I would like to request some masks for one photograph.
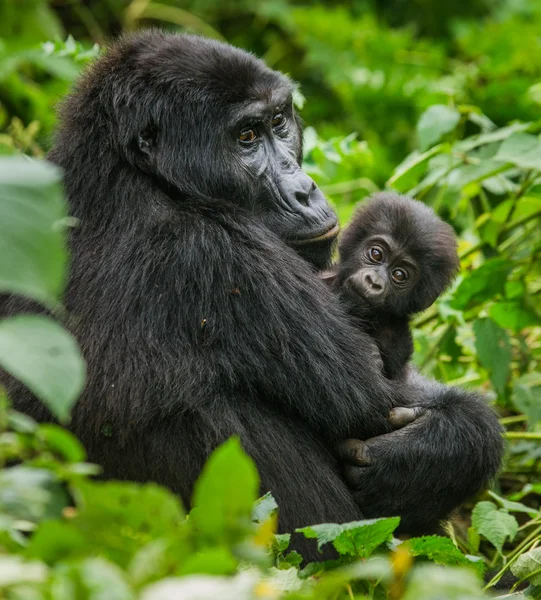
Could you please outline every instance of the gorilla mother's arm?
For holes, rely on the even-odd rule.
[[[454,387],[448,387],[425,378],[411,368],[404,380],[404,396],[414,400],[410,406],[393,409],[390,416],[391,424],[400,429],[363,441],[351,439],[341,444],[338,450],[340,456],[345,462],[344,475],[366,517],[401,515],[400,532],[416,535],[437,532],[441,524],[460,503],[486,486],[495,475],[500,467],[503,453],[503,436],[495,414],[478,394]],[[382,484],[385,480],[386,484],[382,493]]]

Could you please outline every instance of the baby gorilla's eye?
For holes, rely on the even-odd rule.
[[[278,113],[273,116],[271,123],[274,130],[279,130],[285,125],[286,121],[285,117],[282,113]]]
[[[408,274],[406,270],[399,268],[392,270],[392,279],[397,283],[404,283],[408,278]]]
[[[369,248],[369,256],[371,260],[377,263],[381,263],[383,260],[383,253],[382,249],[376,246]]]
[[[241,132],[238,139],[241,143],[248,144],[254,142],[257,137],[257,136],[256,132],[252,129],[248,129],[241,131]]]

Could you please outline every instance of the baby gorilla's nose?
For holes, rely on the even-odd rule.
[[[378,295],[380,293],[384,290],[384,282],[382,278],[374,271],[369,271],[364,274],[364,286],[366,290]]]

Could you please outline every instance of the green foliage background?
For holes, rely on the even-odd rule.
[[[339,568],[316,580],[308,578],[318,570],[298,572],[299,558],[286,551],[287,539],[274,535],[272,509],[265,509],[257,527],[248,519],[256,482],[253,466],[234,443],[217,458],[219,479],[201,484],[196,493],[200,510],[187,522],[174,499],[158,488],[89,482],[94,469],[84,462],[84,450],[63,429],[36,425],[9,410],[4,399],[0,414],[0,467],[22,457],[25,466],[4,468],[0,477],[0,598],[162,597],[144,591],[146,585],[163,577],[194,574],[233,575],[240,564],[250,564],[258,572],[249,582],[242,573],[221,582],[225,587],[207,597],[275,597],[308,598],[432,598],[435,588],[442,598],[484,598],[477,581],[461,573],[465,587],[453,587],[458,576],[422,561],[461,567],[470,553],[495,570],[491,585],[508,569],[529,583],[528,597],[541,598],[541,367],[541,2],[534,0],[351,0],[347,1],[227,0],[0,0],[0,154],[43,157],[49,147],[55,122],[55,106],[84,67],[112,35],[149,26],[221,38],[263,57],[270,66],[290,74],[300,85],[296,102],[305,122],[305,167],[336,205],[343,225],[366,194],[387,188],[412,195],[431,205],[459,233],[462,272],[453,288],[415,321],[416,362],[424,372],[450,384],[482,389],[494,404],[508,433],[507,465],[491,491],[454,518],[452,538],[411,540],[407,550],[387,542],[396,524],[390,521],[305,528],[304,535],[335,546],[343,554]],[[59,300],[66,265],[62,229],[68,225],[55,171],[0,157],[0,291],[22,293],[53,306]],[[84,381],[84,366],[69,335],[43,318],[0,321],[0,364],[25,382],[64,420]],[[144,498],[145,507],[165,506],[147,532],[135,507],[121,511],[114,508],[119,494]],[[231,506],[226,500],[228,461],[245,474],[245,488]],[[261,547],[273,542],[274,571]],[[67,482],[77,507],[71,508],[60,482]],[[17,263],[6,249],[17,249]],[[29,542],[24,533],[36,530]]]

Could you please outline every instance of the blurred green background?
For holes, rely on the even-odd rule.
[[[152,26],[175,31],[188,31],[225,40],[256,53],[272,67],[287,73],[300,84],[297,105],[307,125],[305,133],[305,165],[337,207],[343,224],[349,217],[356,203],[373,191],[387,187],[422,199],[453,224],[459,236],[463,270],[455,286],[415,322],[416,361],[423,371],[449,383],[482,389],[494,402],[510,439],[508,465],[496,489],[539,508],[541,449],[541,224],[541,2],[534,0],[366,0],[333,1],[239,0],[0,0],[0,153],[43,156],[49,147],[55,122],[54,107],[83,67],[100,53],[108,40],[122,32]]]
[[[361,0],[317,2],[277,0],[0,0],[0,154],[44,157],[52,142],[56,105],[79,74],[119,33],[152,26],[173,31],[187,31],[224,40],[251,51],[300,83],[295,103],[305,122],[305,169],[314,177],[336,207],[344,225],[357,204],[372,191],[391,189],[420,198],[454,226],[460,239],[461,273],[453,287],[415,321],[415,362],[422,371],[448,383],[481,390],[497,410],[507,436],[507,463],[494,487],[472,513],[467,505],[454,520],[454,540],[465,553],[479,557],[488,567],[500,569],[491,584],[530,550],[539,553],[541,488],[541,0]],[[26,459],[44,452],[41,438],[28,436],[28,426],[19,414],[18,435],[4,438],[8,459]],[[0,541],[17,552],[25,552],[26,539],[18,532]],[[20,224],[15,212],[0,227],[6,237]],[[520,577],[539,576],[537,557]],[[6,425],[5,401],[0,393],[0,433]],[[100,518],[109,537],[111,521],[106,510]],[[43,533],[44,550],[60,535]],[[80,475],[60,467],[62,481]],[[69,460],[80,461],[84,453],[76,448]],[[148,576],[155,579],[169,573],[165,567]],[[19,187],[33,184],[19,173]],[[36,494],[32,491],[24,495],[23,507]],[[399,599],[401,592],[392,587],[390,597]],[[0,172],[11,164],[0,157]],[[443,556],[424,552],[438,563]],[[43,335],[39,327],[34,333],[36,341]],[[112,546],[125,547],[112,536]],[[530,597],[541,598],[541,587]]]

